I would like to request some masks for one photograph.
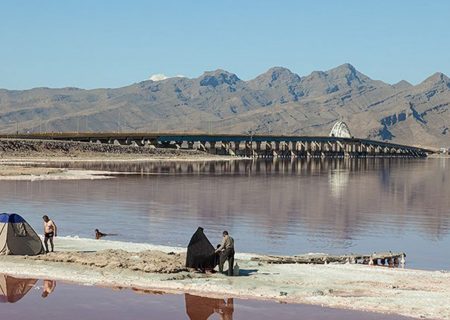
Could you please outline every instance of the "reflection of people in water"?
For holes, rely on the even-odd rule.
[[[222,299],[217,299],[185,294],[186,311],[188,316],[192,320],[206,320],[215,313],[219,314],[222,320],[232,320],[233,316],[234,308],[233,299],[227,299],[226,301]]]
[[[43,286],[42,298],[45,298],[55,290],[56,286],[56,281],[52,280],[44,280],[43,285]]]
[[[0,303],[14,303],[18,301],[24,297],[33,287],[37,281],[36,279],[22,279],[0,274]]]
[[[215,310],[215,312],[217,312],[222,320],[231,320],[233,319],[234,305],[233,300],[232,298],[228,298],[225,302],[223,299],[218,309]]]

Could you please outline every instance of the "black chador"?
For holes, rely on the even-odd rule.
[[[209,269],[213,269],[218,265],[217,258],[214,248],[204,233],[203,228],[199,227],[192,237],[189,243],[187,250],[186,267],[204,270]]]

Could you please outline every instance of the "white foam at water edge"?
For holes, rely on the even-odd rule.
[[[100,239],[100,240],[88,238],[82,238],[76,235],[74,236],[59,236],[54,238],[55,250],[58,251],[95,251],[112,249],[115,250],[123,250],[131,252],[138,252],[148,250],[157,250],[168,253],[170,252],[181,253],[186,252],[186,248],[151,244],[145,243],[138,243],[122,241]],[[258,255],[249,253],[238,253],[235,258],[247,260]],[[42,239],[43,239],[43,235],[39,235]]]

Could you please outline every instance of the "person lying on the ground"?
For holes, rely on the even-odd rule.
[[[95,229],[95,235],[96,239],[99,239],[105,236],[107,236],[107,234],[105,233],[100,232],[99,229]]]
[[[113,233],[104,233],[99,231],[99,229],[95,229],[95,235],[96,239],[99,239],[106,236],[117,236],[117,234]]]

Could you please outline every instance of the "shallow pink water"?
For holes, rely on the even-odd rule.
[[[260,319],[275,319],[279,320],[290,319],[326,320],[330,319],[361,320],[399,320],[408,318],[371,313],[332,309],[315,306],[292,304],[282,304],[274,302],[234,299],[226,297],[222,299],[215,299],[190,295],[163,294],[159,292],[143,291],[82,286],[58,282],[9,279],[8,281],[0,281],[0,300],[18,300],[14,303],[0,303],[0,319],[19,320],[37,319],[54,320],[84,320],[163,319],[188,319],[192,320],[223,319],[232,320],[243,319],[247,320]]]
[[[311,252],[322,252],[340,254],[398,251],[407,253],[406,267],[438,270],[450,268],[450,159],[422,159],[418,160],[398,159],[323,159],[289,161],[248,161],[205,163],[101,163],[75,164],[88,169],[122,171],[128,173],[109,180],[55,181],[0,181],[0,212],[18,212],[42,234],[42,215],[47,214],[57,222],[60,236],[93,237],[95,227],[106,233],[119,234],[111,239],[127,242],[140,242],[185,247],[197,226],[204,226],[206,234],[213,244],[220,243],[222,230],[228,230],[234,236],[237,252],[255,252],[281,255]],[[62,167],[75,165],[60,163]]]

